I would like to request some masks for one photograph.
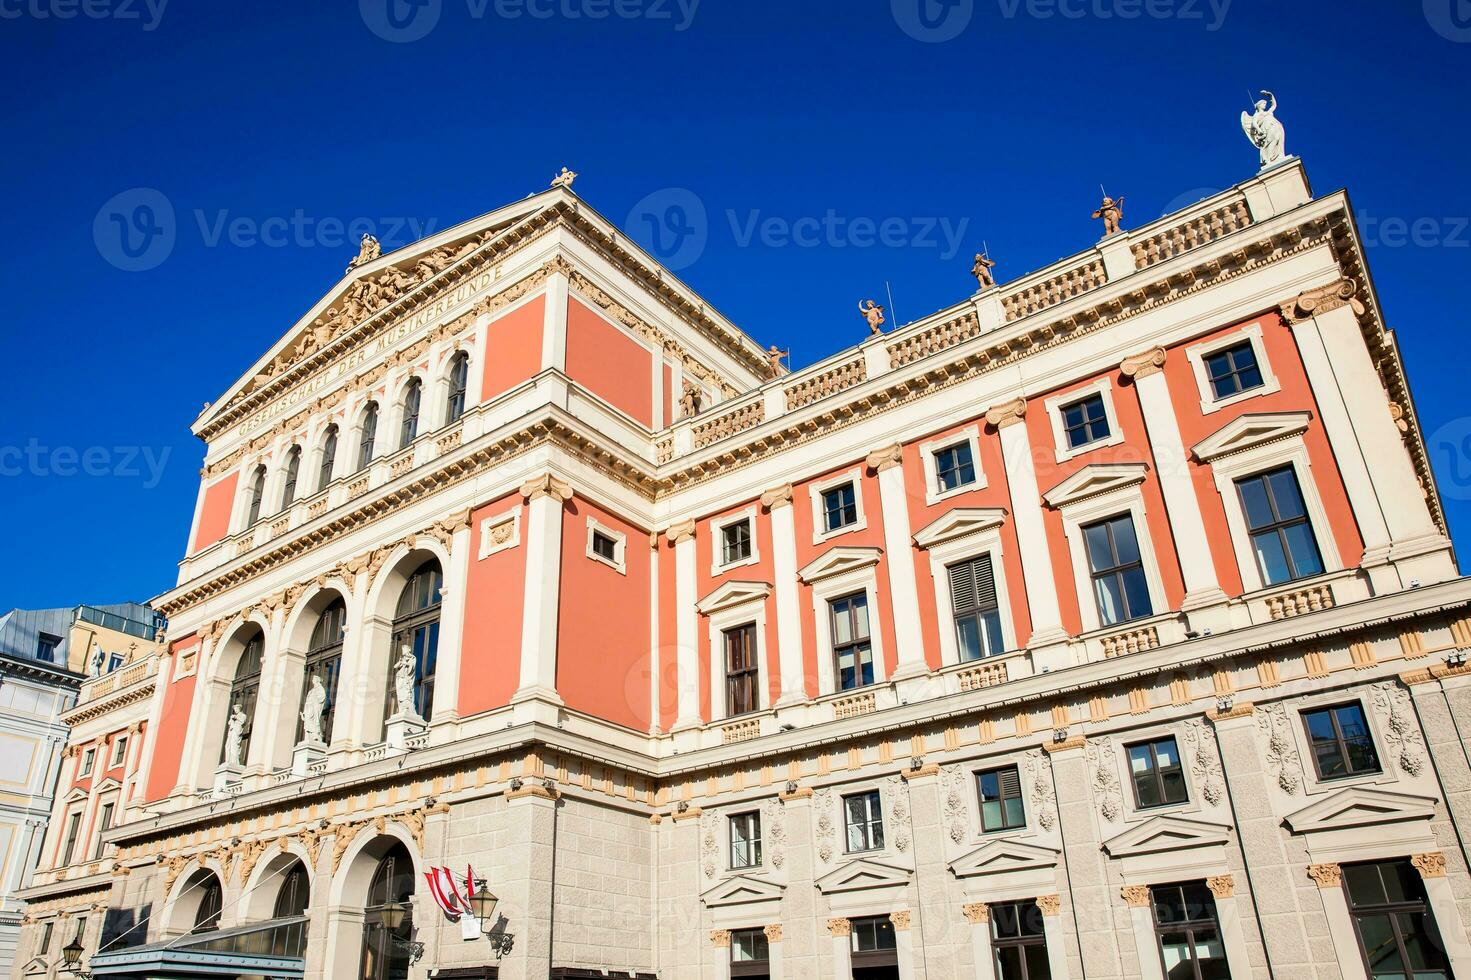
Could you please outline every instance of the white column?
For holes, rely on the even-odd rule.
[[[833,976],[839,980],[849,980],[852,976],[851,953],[851,921],[845,918],[830,918],[826,924],[831,935],[833,966]]]
[[[903,449],[900,443],[869,454],[866,464],[877,472],[880,491],[891,602],[897,645],[897,667],[893,679],[898,680],[928,674],[929,669],[926,663],[913,556],[911,530],[903,465]]]
[[[1214,897],[1221,940],[1231,976],[1251,976],[1251,971],[1239,905],[1234,896],[1234,879],[1231,874],[1207,878],[1207,884]]]
[[[246,774],[267,773],[284,764],[294,741],[301,688],[300,683],[304,665],[304,655],[287,650],[284,620],[289,610],[282,608],[267,611],[270,618],[270,629],[266,638],[262,670],[262,685],[252,722],[252,741]]]
[[[807,700],[799,605],[794,516],[791,485],[787,484],[763,493],[761,503],[769,511],[771,524],[780,682],[780,695],[776,707],[803,703]]]
[[[896,942],[896,956],[900,980],[914,980],[915,975],[913,942],[910,927],[911,912],[907,910],[891,913],[889,917],[894,926]]]
[[[696,544],[695,540],[696,526],[692,519],[670,527],[666,533],[675,550],[676,637],[677,657],[677,715],[673,731],[699,727],[703,723],[699,713],[697,581]]]
[[[1133,378],[1140,402],[1186,590],[1182,607],[1194,626],[1222,629],[1228,626],[1224,604],[1228,599],[1218,583],[1211,547],[1206,532],[1175,410],[1163,369],[1167,353],[1161,346],[1126,359],[1121,364],[1122,373]],[[1221,607],[1198,617],[1204,621],[1197,623],[1195,614],[1210,606]]]
[[[376,729],[384,707],[383,700],[373,696],[380,692],[369,673],[373,636],[380,630],[386,648],[390,628],[387,623],[371,623],[367,606],[367,594],[371,586],[371,574],[364,569],[348,577],[349,593],[345,598],[344,637],[332,730],[324,733],[328,741],[329,753],[357,749],[365,740],[374,741],[378,738]],[[372,734],[365,731],[370,714],[375,716]]]
[[[525,539],[527,554],[519,687],[512,702],[538,698],[561,704],[562,700],[556,690],[557,641],[560,589],[560,574],[563,522],[563,504],[573,496],[570,485],[548,473],[525,483],[520,489],[529,506]]]
[[[714,980],[730,980],[731,975],[730,970],[732,936],[730,930],[718,929],[711,932],[711,944],[713,948],[714,970]]]
[[[1150,888],[1142,885],[1131,885],[1122,887],[1122,894],[1129,908],[1129,917],[1143,980],[1165,980],[1155,934],[1150,898]]]
[[[1333,863],[1310,865],[1307,872],[1318,884],[1331,939],[1333,944],[1343,980],[1369,980],[1360,952],[1355,929],[1342,885],[1342,873],[1340,865]]]
[[[766,925],[764,930],[768,943],[768,964],[771,980],[784,980],[782,949],[783,929],[782,923]]]
[[[431,724],[458,720],[457,696],[462,674],[462,644],[471,537],[469,509],[451,515],[445,523],[445,529],[451,531],[449,565],[446,570],[441,611],[441,626],[437,654],[435,700],[431,713]],[[455,734],[452,730],[445,733],[446,740],[452,740]]]
[[[1043,923],[1045,942],[1048,956],[1050,976],[1055,980],[1068,980],[1069,976],[1066,935],[1061,914],[1060,896],[1056,894],[1036,896],[1035,901],[1043,915]]]
[[[969,924],[969,936],[974,966],[973,974],[976,980],[994,980],[995,974],[992,950],[989,906],[985,903],[968,903],[962,907],[962,912]],[[1049,948],[1049,961],[1052,954]]]
[[[1035,654],[1038,648],[1067,642],[1068,636],[1062,626],[1059,605],[1030,443],[1025,424],[1026,401],[1019,399],[989,409],[986,414],[987,422],[998,429],[1014,512],[1013,516],[1033,630],[1029,645]],[[1054,666],[1067,666],[1066,662],[1061,660]]]
[[[562,272],[551,272],[546,281],[541,370],[552,369],[566,371],[566,351],[568,304],[568,279]]]
[[[1420,874],[1430,908],[1442,938],[1452,973],[1457,976],[1466,976],[1471,964],[1471,946],[1455,895],[1446,874],[1446,860],[1443,852],[1429,852],[1412,856],[1411,861]]]

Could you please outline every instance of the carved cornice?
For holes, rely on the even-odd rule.
[[[999,429],[1022,422],[1026,413],[1027,405],[1024,398],[1019,397],[1015,399],[990,408],[985,413],[986,422],[990,425]]]
[[[1136,380],[1161,372],[1166,361],[1167,354],[1164,348],[1159,345],[1149,350],[1125,358],[1120,365],[1121,374]]]
[[[883,472],[889,469],[902,465],[903,459],[903,445],[897,442],[891,445],[869,453],[866,460],[867,467],[876,472]]]

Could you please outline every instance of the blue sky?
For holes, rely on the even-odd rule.
[[[188,531],[203,447],[187,430],[203,402],[215,398],[339,277],[363,226],[397,246],[541,189],[563,164],[580,172],[577,190],[605,215],[666,255],[688,282],[761,342],[791,347],[798,367],[861,339],[855,301],[891,288],[898,321],[914,319],[970,293],[969,256],[983,239],[1009,279],[1095,242],[1098,184],[1126,197],[1126,228],[1251,176],[1256,160],[1237,123],[1251,91],[1275,91],[1291,151],[1302,156],[1318,193],[1347,186],[1365,225],[1376,283],[1404,351],[1462,555],[1471,543],[1471,432],[1459,363],[1466,340],[1461,287],[1471,271],[1465,82],[1471,63],[1471,7],[1461,0],[1281,4],[1254,0],[346,0],[289,3],[180,0],[0,0],[0,133],[3,333],[9,364],[0,391],[0,513],[9,560],[0,565],[0,609],[148,598],[172,585]]]

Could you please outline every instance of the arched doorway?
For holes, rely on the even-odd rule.
[[[363,980],[406,980],[409,970],[411,957],[405,944],[412,939],[414,931],[411,900],[414,892],[415,872],[410,854],[402,842],[395,842],[378,862],[365,901],[359,977]],[[396,929],[390,931],[385,919],[400,919]]]

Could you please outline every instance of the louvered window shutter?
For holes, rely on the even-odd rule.
[[[991,559],[989,554],[950,567],[949,571],[953,610],[956,614],[997,608],[997,599]]]

